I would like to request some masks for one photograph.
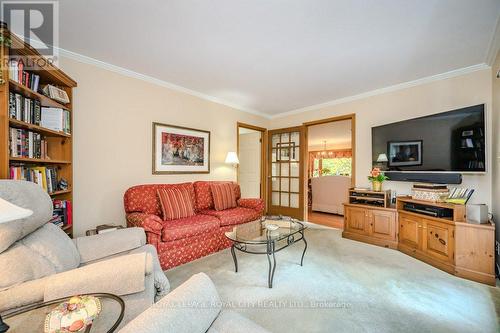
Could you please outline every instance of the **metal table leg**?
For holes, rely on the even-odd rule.
[[[235,248],[234,243],[231,247],[231,252],[235,268],[235,272],[238,272],[238,266],[237,259],[235,251]]]
[[[275,250],[275,246],[274,242],[270,242],[267,247],[268,251],[267,250],[267,255],[269,267],[268,274],[268,288],[272,288],[273,279],[276,266]],[[271,264],[271,260],[270,258],[271,254],[273,258],[273,264]]]
[[[304,241],[305,245],[301,259],[301,266],[303,266],[303,262],[304,256],[306,252],[307,248],[307,242],[304,236],[304,232],[303,231],[301,232],[302,236],[302,240]]]

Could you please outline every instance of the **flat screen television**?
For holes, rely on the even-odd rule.
[[[485,172],[486,164],[485,115],[484,104],[474,106],[398,122],[372,128],[372,156],[373,166],[377,166],[390,171],[447,172]]]

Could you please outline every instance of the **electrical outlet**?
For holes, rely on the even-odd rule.
[[[499,255],[500,257],[500,243],[497,241],[495,241],[495,248],[498,256]]]

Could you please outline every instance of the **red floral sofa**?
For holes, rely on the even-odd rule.
[[[171,184],[156,184],[140,185],[129,188],[124,195],[124,201],[127,223],[128,227],[142,227],[146,232],[148,242],[156,247],[162,268],[167,269],[183,264],[231,246],[231,242],[225,238],[224,233],[231,230],[235,225],[252,221],[260,218],[264,210],[264,202],[260,199],[242,199],[239,185],[233,183],[238,207],[220,211],[214,210],[214,204],[210,188],[210,184],[215,182],[199,181],[193,183]],[[186,218],[166,221],[162,220],[162,212],[157,193],[158,188],[187,187],[195,208],[196,215]]]

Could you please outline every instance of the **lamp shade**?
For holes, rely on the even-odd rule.
[[[239,164],[239,160],[237,155],[236,152],[228,152],[226,156],[225,163],[228,164]]]
[[[27,217],[33,214],[33,211],[19,207],[1,198],[0,199],[0,223],[10,222],[11,221]]]
[[[386,154],[382,153],[381,155],[380,153],[377,159],[377,162],[388,162],[388,159]]]

